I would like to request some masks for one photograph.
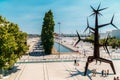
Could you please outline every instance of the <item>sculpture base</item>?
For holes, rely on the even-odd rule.
[[[99,61],[102,62],[109,63],[115,75],[116,73],[116,72],[112,61],[102,58],[99,58],[101,57],[96,58],[93,56],[89,56],[86,63],[84,77],[87,73],[87,71],[89,63],[93,62],[93,60]]]

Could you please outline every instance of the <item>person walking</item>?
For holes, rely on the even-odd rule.
[[[97,72],[95,68],[94,75],[95,77]]]
[[[107,69],[107,77],[109,74],[109,69]]]
[[[120,80],[118,76],[116,79],[116,80]]]
[[[102,76],[104,76],[104,70],[101,71]]]
[[[114,79],[115,80],[117,80],[115,76]]]
[[[105,69],[104,74],[106,78],[107,75],[107,71]]]
[[[84,59],[86,56],[86,52],[84,48],[83,51]]]
[[[77,62],[75,58],[74,63],[75,67],[77,63]]]
[[[96,75],[96,69],[95,69],[91,72],[93,73],[92,76],[95,77]]]
[[[74,67],[76,70],[77,63],[76,58],[74,61]]]

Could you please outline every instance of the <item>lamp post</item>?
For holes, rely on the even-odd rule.
[[[62,23],[58,22],[59,28],[59,59],[60,57],[60,24]]]

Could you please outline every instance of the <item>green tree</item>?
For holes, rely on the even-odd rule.
[[[53,36],[54,30],[54,24],[55,26],[54,21],[53,14],[51,10],[49,10],[49,11],[45,13],[45,18],[44,16],[43,22],[41,34],[41,38],[43,46],[45,53],[46,54],[51,54],[54,42],[54,34]]]
[[[93,43],[94,39],[94,34],[91,34],[89,37],[85,38],[86,39],[82,41],[89,42]]]
[[[3,69],[8,69],[12,67],[19,57],[20,58],[24,53],[25,55],[25,53],[28,49],[28,47],[26,43],[27,39],[27,33],[25,33],[19,30],[19,26],[18,25],[8,21],[4,18],[1,16],[0,17],[0,74]]]
[[[6,69],[10,67],[12,66],[10,65],[13,65],[15,61],[15,57],[16,59],[14,52],[15,49],[16,51],[17,47],[17,42],[16,44],[15,39],[13,35],[8,33],[8,31],[4,28],[6,27],[0,27],[0,57],[1,55],[0,60],[4,62],[1,64],[1,68],[6,68]],[[14,61],[12,64],[11,61]],[[8,65],[6,65],[7,62]],[[11,57],[14,56],[13,58]]]

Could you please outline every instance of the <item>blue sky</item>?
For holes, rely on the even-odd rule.
[[[40,34],[41,32],[42,25],[43,19],[45,12],[46,12],[51,9],[53,11],[55,23],[55,32],[59,32],[59,25],[56,23],[61,22],[60,29],[61,33],[76,33],[76,29],[77,30],[81,33],[83,33],[83,32],[86,27],[86,18],[88,17],[90,25],[94,27],[94,16],[90,17],[88,16],[92,13],[92,9],[90,8],[90,4],[91,5],[96,8],[101,2],[101,8],[107,7],[109,8],[101,12],[104,15],[99,18],[99,20],[100,24],[110,22],[112,15],[115,14],[114,23],[116,26],[120,28],[120,0],[0,0],[0,15],[1,15],[6,18],[10,21],[15,23],[19,25],[21,30],[28,33],[33,34]],[[105,32],[114,29],[116,29],[111,26],[108,26],[101,29],[100,28],[100,32]]]

